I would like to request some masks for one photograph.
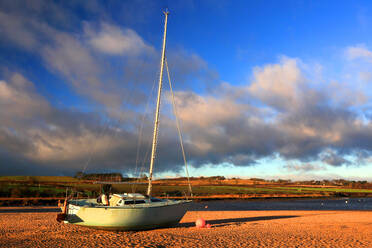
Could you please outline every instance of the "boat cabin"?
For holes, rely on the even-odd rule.
[[[125,193],[123,194],[114,194],[110,196],[109,205],[110,206],[122,206],[136,204],[143,204],[153,202],[158,202],[162,201],[162,200],[155,198],[150,198],[138,193]]]

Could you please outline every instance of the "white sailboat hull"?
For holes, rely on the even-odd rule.
[[[93,228],[111,230],[142,230],[168,226],[176,224],[182,219],[187,210],[187,205],[192,201],[167,201],[163,202],[159,202],[142,204],[138,204],[118,207],[102,206],[91,206],[87,205],[83,206],[79,206],[74,204],[69,204],[68,208],[67,221],[69,223]]]

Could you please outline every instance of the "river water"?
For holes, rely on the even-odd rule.
[[[227,211],[262,210],[372,210],[372,198],[340,198],[336,199],[305,199],[297,200],[299,199],[276,200],[227,200],[196,202],[192,203],[189,209],[191,211]]]
[[[276,199],[238,200],[220,200],[197,202],[192,202],[188,208],[189,211],[233,211],[256,210],[368,210],[372,211],[372,198],[339,198],[337,199],[292,199],[280,200]],[[60,212],[61,210],[55,207],[43,207],[38,206],[34,207],[0,207],[0,213],[19,212]]]

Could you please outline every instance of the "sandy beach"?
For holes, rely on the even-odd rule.
[[[47,208],[38,210],[14,208],[0,208],[0,247],[372,247],[372,211],[188,211],[179,225],[174,227],[147,231],[129,232],[114,232],[90,229],[67,224],[60,224],[55,221],[56,213]],[[209,229],[205,228],[201,229],[195,227],[194,222],[198,217],[202,217],[213,226]]]

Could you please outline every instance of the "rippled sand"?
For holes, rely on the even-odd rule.
[[[5,211],[0,209],[0,247],[372,247],[372,211],[191,211],[186,214],[179,225],[175,227],[148,231],[130,232],[112,232],[89,229],[67,224],[60,224],[55,221],[56,213],[47,212]],[[194,226],[194,220],[201,216],[213,225],[211,229],[199,229]]]

